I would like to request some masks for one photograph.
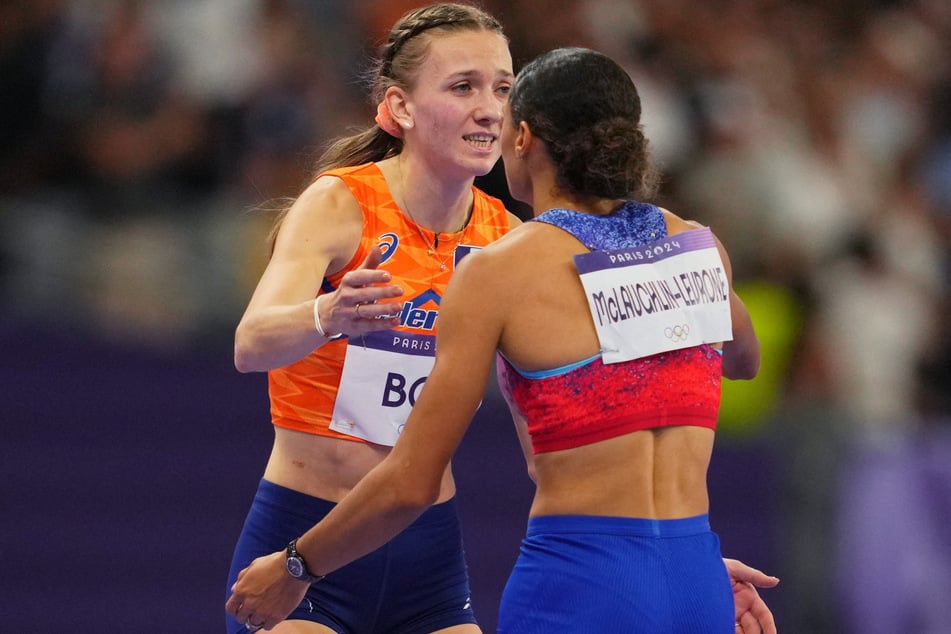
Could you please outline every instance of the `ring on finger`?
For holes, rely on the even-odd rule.
[[[360,314],[360,309],[363,304],[364,303],[358,303],[356,304],[355,305],[355,312],[357,317],[361,319],[365,318]]]

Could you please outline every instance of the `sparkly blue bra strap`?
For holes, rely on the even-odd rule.
[[[559,227],[571,234],[592,250],[607,250],[637,246],[667,236],[666,225],[662,211],[654,205],[629,200],[617,211],[609,215],[601,216],[559,208],[550,209],[532,220]]]

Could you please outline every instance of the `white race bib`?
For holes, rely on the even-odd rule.
[[[680,233],[634,248],[593,252],[575,256],[575,263],[583,284],[602,350],[604,363],[615,363],[707,343],[732,340],[729,285],[715,240],[709,227]]]
[[[434,335],[413,334],[395,331],[382,331],[349,339],[340,383],[329,429],[382,445],[394,446],[398,438],[423,385],[434,365],[436,344]]]

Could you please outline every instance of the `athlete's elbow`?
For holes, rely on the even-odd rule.
[[[240,352],[236,346],[234,357],[234,366],[237,371],[241,373],[247,373],[254,372],[256,369],[248,357]]]
[[[738,350],[725,345],[723,359],[723,376],[732,380],[752,380],[757,376],[760,368],[760,357],[758,347],[754,350]]]
[[[234,351],[234,365],[237,371],[243,373],[247,373],[265,370],[266,368],[262,366],[262,360],[256,352],[256,348],[249,337],[239,328],[236,332],[235,336]]]
[[[401,483],[398,489],[399,505],[405,509],[424,510],[437,502],[441,492],[441,477],[429,477],[425,474],[403,467],[399,476],[394,480]]]
[[[750,363],[748,364],[734,364],[730,367],[724,366],[724,376],[729,379],[734,380],[752,380],[758,375],[759,365],[758,363]]]
[[[438,501],[439,495],[439,487],[422,486],[415,484],[405,483],[400,486],[398,493],[398,506],[406,511],[423,512]]]

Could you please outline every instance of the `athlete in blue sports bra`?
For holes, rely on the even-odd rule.
[[[640,430],[666,426],[693,425],[715,430],[720,398],[721,360],[719,352],[708,343],[614,364],[603,363],[600,352],[582,360],[551,369],[532,372],[521,370],[500,354],[500,379],[528,422],[534,453],[568,449]],[[599,216],[563,209],[551,209],[533,219],[563,229],[592,250],[640,246],[668,235],[662,211],[657,206],[628,202],[612,214]],[[679,385],[677,390],[669,389],[672,384]]]
[[[533,207],[537,217],[460,263],[441,301],[435,365],[392,452],[297,543],[313,574],[328,574],[388,540],[437,499],[441,477],[480,402],[496,359],[502,388],[511,407],[536,486],[525,539],[501,601],[499,633],[597,632],[601,634],[776,634],[774,619],[750,582],[766,587],[779,581],[721,556],[718,537],[710,528],[706,478],[714,443],[721,377],[752,378],[759,369],[759,345],[747,309],[732,290],[729,257],[709,230],[657,207],[632,201],[647,199],[656,181],[649,165],[637,91],[626,72],[607,57],[587,49],[559,49],[536,58],[520,72],[510,94],[500,141],[510,192]],[[279,615],[281,602],[244,594],[257,614]],[[279,561],[263,557],[245,572],[261,580]],[[635,295],[647,288],[665,292],[638,306]],[[268,592],[296,591],[284,583]]]
[[[731,632],[734,621],[732,593],[720,555],[718,538],[711,531],[706,513],[668,519],[603,515],[595,509],[589,514],[540,514],[531,516],[519,558],[504,592],[498,632],[505,633],[568,631],[634,632]],[[546,370],[525,371],[500,354],[499,381],[526,423],[536,461],[541,453],[566,452],[644,430],[693,426],[715,431],[723,363],[719,351],[708,343],[611,364],[604,363],[600,352],[579,361]],[[587,248],[604,250],[640,246],[668,235],[663,212],[656,206],[629,202],[610,214],[596,215],[564,209],[552,209],[533,219],[566,232]]]

